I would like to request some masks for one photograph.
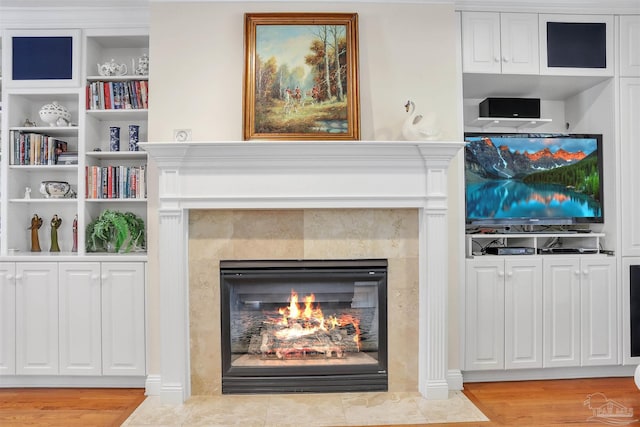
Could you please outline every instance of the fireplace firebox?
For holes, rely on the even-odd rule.
[[[387,261],[378,259],[361,259],[357,260],[308,260],[220,261],[222,364],[222,394],[246,393],[386,391],[388,387],[387,360]]]

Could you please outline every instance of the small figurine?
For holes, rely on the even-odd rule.
[[[72,227],[73,235],[73,240],[72,252],[77,252],[78,242],[78,232],[77,234],[78,228],[78,218],[77,213],[74,218]]]
[[[34,121],[32,121],[28,118],[26,118],[23,124],[23,127],[35,127],[36,125]]]
[[[24,199],[30,199],[31,189],[30,187],[26,187],[25,190]]]
[[[56,215],[54,215],[51,221],[51,245],[50,252],[60,252],[60,248],[58,242],[58,236],[57,231],[60,226],[63,220]]]
[[[34,214],[31,221],[31,226],[27,229],[31,229],[31,252],[41,252],[39,240],[38,231],[42,225],[43,221],[37,214]]]

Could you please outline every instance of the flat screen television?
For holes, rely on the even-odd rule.
[[[475,133],[465,133],[465,179],[466,223],[471,226],[550,225],[567,225],[583,223],[600,223],[604,222],[603,197],[602,135],[596,134]]]

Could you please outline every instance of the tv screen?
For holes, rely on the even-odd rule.
[[[602,135],[550,134],[466,133],[465,162],[466,223],[473,225],[567,225],[579,223],[601,223],[604,219],[603,204]]]

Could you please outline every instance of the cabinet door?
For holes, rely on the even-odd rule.
[[[495,73],[497,74],[501,72],[500,44],[500,14],[491,12],[462,12],[462,40],[463,72],[468,73]]]
[[[584,257],[581,263],[582,267],[581,288],[581,334],[582,338],[581,357],[583,366],[606,365],[612,365],[617,364],[617,325],[615,263],[613,258],[594,258]]]
[[[555,257],[545,258],[543,262],[543,340],[543,367],[553,367],[580,366],[580,265],[578,257]]]
[[[58,276],[56,263],[16,263],[16,374],[21,375],[45,375],[58,374]]]
[[[504,369],[504,262],[503,258],[489,259],[485,257],[481,260],[467,260],[466,298],[465,357],[465,370],[483,370]]]
[[[626,77],[640,77],[640,15],[630,16],[620,16],[620,54],[619,58],[620,62],[620,75]]]
[[[101,264],[102,274],[102,321],[103,375],[145,375],[145,272],[143,263],[135,262],[107,262]]]
[[[500,15],[501,53],[501,63],[502,73],[523,74],[539,74],[539,61],[538,18],[537,14],[515,13],[504,13]]]
[[[15,263],[0,263],[0,375],[15,375],[15,335],[15,307],[16,303],[15,298],[16,294],[15,283]]]
[[[625,197],[621,197],[622,235],[622,256],[640,256],[640,222],[637,217],[640,210],[640,193],[637,189],[637,184],[640,180],[640,169],[637,164],[640,157],[640,145],[637,140],[640,133],[640,95],[640,78],[620,78],[620,123],[621,157],[621,193]]]
[[[67,375],[101,375],[101,339],[100,264],[96,262],[79,262],[77,263],[60,263],[59,268],[59,316],[60,374]]]
[[[516,259],[506,259],[505,264],[505,357],[505,369],[528,368],[542,368],[542,259],[535,257],[524,257]]]

